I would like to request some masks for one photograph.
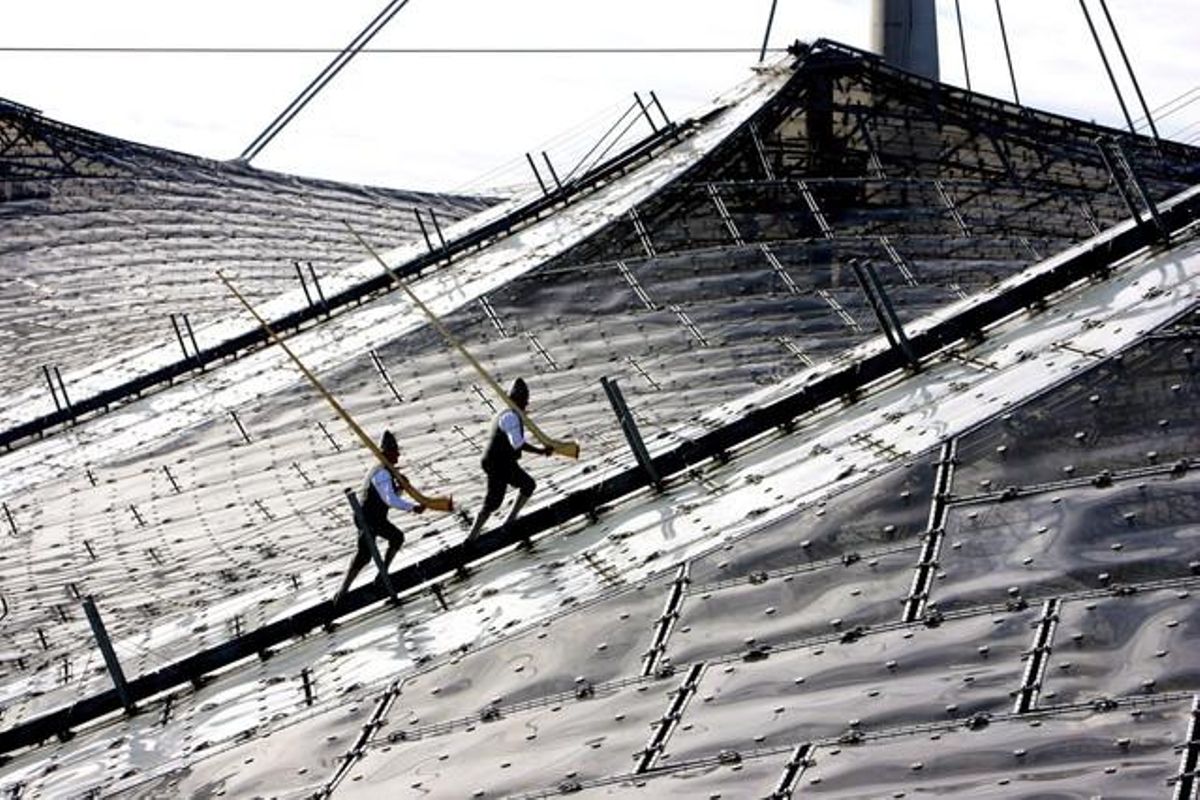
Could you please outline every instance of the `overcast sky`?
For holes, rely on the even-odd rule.
[[[747,77],[765,30],[771,0],[412,0],[370,44],[377,48],[745,48],[751,52],[684,54],[465,54],[361,53],[254,162],[260,168],[410,189],[464,190],[526,179],[523,152],[549,149],[553,157],[600,135],[638,92],[653,90],[676,119]],[[11,48],[59,47],[333,48],[344,47],[385,5],[385,0],[209,0],[200,4],[143,0],[49,0],[37,4],[6,0],[0,32],[0,97],[33,106],[52,118],[124,138],[215,158],[234,158],[333,57],[333,53],[19,53]],[[1021,100],[1028,105],[1117,125],[1123,120],[1076,0],[1003,0]],[[1200,99],[1200,0],[1108,0],[1151,108],[1191,91]],[[870,0],[778,0],[770,46],[823,37],[868,47]],[[973,87],[979,92],[1012,98],[993,0],[962,0]],[[965,84],[952,0],[938,0],[942,80]],[[1187,138],[1200,133],[1200,100],[1161,121],[1160,130]],[[1102,29],[1098,0],[1088,0]],[[1128,103],[1137,102],[1124,80]]]

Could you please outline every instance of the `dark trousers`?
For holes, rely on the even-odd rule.
[[[388,549],[394,554],[404,543],[404,533],[385,518],[366,521],[368,534],[384,539],[388,542]],[[357,549],[348,571],[351,576],[356,575],[371,559],[370,550],[361,532],[358,538]],[[387,559],[386,555],[381,553],[381,557]]]
[[[489,514],[498,509],[509,486],[517,488],[520,493],[529,496],[535,491],[536,481],[514,461],[509,462],[489,463],[485,462],[483,466],[487,477],[487,490],[483,506],[483,514]]]

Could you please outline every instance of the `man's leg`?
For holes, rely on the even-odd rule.
[[[377,526],[376,535],[387,540],[388,545],[384,559],[384,564],[385,568],[389,567],[397,553],[404,543],[404,536],[403,532],[389,522],[385,520],[381,525]]]
[[[506,482],[503,475],[499,475],[492,471],[485,470],[487,477],[487,492],[482,506],[465,541],[469,542],[481,533],[483,527],[487,520],[501,504],[506,487]]]
[[[534,479],[518,465],[514,465],[512,474],[508,482],[518,489],[518,494],[513,506],[503,524],[508,525],[516,519],[520,511],[530,498],[536,487]]]
[[[352,559],[345,575],[344,579],[333,600],[333,606],[336,608],[354,580],[370,558],[367,548],[360,535],[356,552]]]

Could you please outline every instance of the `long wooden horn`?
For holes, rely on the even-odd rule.
[[[393,280],[421,310],[449,345],[458,350],[461,354],[503,402],[520,416],[526,428],[544,445],[551,448],[555,453],[574,459],[578,458],[580,450],[578,443],[553,439],[543,432],[511,399],[490,374],[449,331],[440,320],[412,290],[407,284],[382,258],[378,253],[347,221],[342,220],[346,227],[364,248],[368,251],[390,276]]]
[[[394,466],[389,463],[379,448],[342,406],[282,340],[226,277],[218,270],[216,274],[234,296],[257,321],[274,344],[278,345],[313,386],[357,436],[361,442],[395,478],[397,482],[409,495],[428,508],[439,511],[453,511],[453,497],[430,497],[419,492]]]

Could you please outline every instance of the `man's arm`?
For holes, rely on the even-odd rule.
[[[396,491],[391,474],[385,469],[377,469],[372,476],[372,484],[379,495],[388,506],[404,511],[412,511],[416,513],[424,512],[424,506],[418,503],[411,502],[400,496]]]
[[[500,428],[505,434],[513,451],[520,451],[528,449],[522,423],[519,415],[513,409],[502,414],[498,422]]]
[[[535,446],[529,443],[524,433],[524,429],[519,416],[515,411],[510,410],[501,416],[499,423],[500,428],[507,436],[510,444],[514,450],[549,456],[553,452],[551,448]]]

